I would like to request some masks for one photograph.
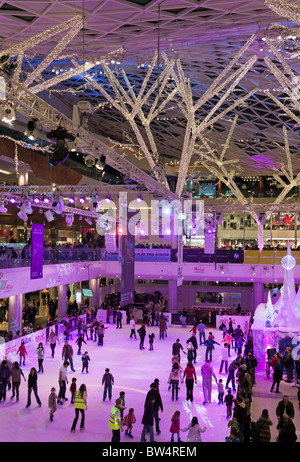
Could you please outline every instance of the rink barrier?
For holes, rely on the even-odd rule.
[[[34,354],[37,348],[39,343],[43,343],[44,349],[46,346],[46,342],[49,337],[51,332],[55,332],[60,342],[64,341],[64,336],[63,334],[65,327],[63,323],[59,323],[57,324],[37,331],[30,334],[25,335],[4,343],[0,345],[0,357],[2,361],[5,356],[7,360],[12,362],[19,361],[19,355],[17,352],[22,342],[24,342],[26,349],[28,355]]]

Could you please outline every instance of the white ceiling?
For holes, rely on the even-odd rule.
[[[88,0],[52,0],[47,1],[0,1],[0,33],[2,50],[14,45],[79,14],[85,16],[85,27],[64,49],[62,62],[67,63],[71,55],[76,55],[77,60],[99,57],[120,47],[124,47],[124,54],[120,68],[124,69],[132,84],[139,88],[147,72],[139,65],[149,63],[156,49],[166,52],[169,58],[180,59],[186,76],[190,78],[193,89],[193,97],[197,100],[213,82],[253,33],[259,35],[238,63],[243,63],[256,53],[259,57],[253,67],[242,80],[238,88],[240,97],[256,87],[260,89],[242,106],[235,109],[234,113],[240,115],[225,159],[239,159],[239,175],[270,175],[284,158],[283,124],[287,127],[295,174],[300,170],[299,151],[300,143],[298,126],[262,91],[268,89],[283,98],[285,93],[278,91],[280,84],[269,71],[263,59],[266,54],[282,69],[281,65],[266,48],[261,52],[262,43],[259,39],[275,24],[290,26],[289,22],[275,13],[261,0],[230,1],[216,0],[147,1],[109,0],[100,1]],[[172,165],[180,160],[184,131],[184,121],[178,108],[170,110],[170,105],[167,111],[153,125],[153,133],[166,162]],[[95,113],[91,122],[98,129],[100,134],[123,142],[126,136],[134,137],[126,120],[114,109],[106,105]],[[77,92],[83,83],[81,77],[76,77],[53,87],[60,92],[60,98],[68,104],[73,104],[81,97],[89,99],[94,106],[104,102],[103,96],[88,87],[84,93]],[[217,151],[222,148],[230,128],[230,122],[225,117],[204,133]],[[58,34],[55,38],[46,41],[30,51],[27,58],[39,61],[50,53],[62,35]],[[206,114],[218,101],[213,97],[199,112],[199,119],[204,118]],[[288,61],[295,74],[299,75],[300,67],[299,58]],[[101,83],[108,82],[97,67],[95,78]],[[50,65],[42,76],[45,81],[53,76]],[[201,167],[201,177],[210,174]],[[24,61],[24,71],[28,72],[31,68]],[[111,65],[117,76],[119,68]],[[148,85],[152,84],[157,77],[153,76]],[[36,61],[31,61],[33,67]]]

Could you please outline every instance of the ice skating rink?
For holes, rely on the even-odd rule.
[[[87,345],[83,344],[82,353],[87,351],[91,359],[88,374],[81,372],[81,355],[77,357],[76,330],[73,334],[73,338],[70,342],[74,350],[74,361],[75,373],[68,369],[67,401],[62,405],[59,404],[52,423],[49,419],[48,398],[51,388],[55,387],[58,395],[58,375],[62,362],[61,354],[63,343],[56,345],[55,358],[51,358],[50,344],[45,345],[44,374],[38,374],[38,391],[42,404],[41,408],[37,404],[32,393],[32,406],[26,410],[27,390],[27,382],[21,381],[20,392],[20,401],[11,400],[11,389],[7,393],[6,401],[0,403],[0,442],[111,442],[111,431],[108,427],[110,410],[121,391],[125,391],[125,402],[127,409],[134,408],[137,421],[133,427],[133,439],[121,434],[121,442],[139,442],[141,438],[144,401],[150,385],[157,377],[160,382],[160,389],[164,410],[160,415],[161,434],[154,437],[157,442],[169,442],[171,435],[169,431],[172,417],[176,410],[181,411],[180,424],[182,429],[187,425],[193,416],[197,416],[201,427],[207,426],[207,431],[201,435],[203,442],[222,442],[229,433],[226,416],[226,407],[217,403],[217,386],[213,379],[213,390],[212,403],[202,406],[203,398],[200,368],[204,361],[206,346],[199,346],[196,367],[198,382],[194,389],[194,403],[186,402],[185,383],[180,384],[179,401],[172,401],[167,382],[171,367],[172,345],[178,337],[184,347],[191,334],[188,327],[169,327],[166,339],[159,340],[158,327],[147,327],[147,334],[145,342],[145,350],[139,350],[139,340],[129,339],[130,331],[128,324],[117,330],[115,324],[106,324],[107,328],[103,347],[88,339]],[[284,394],[288,395],[295,408],[295,424],[300,442],[300,412],[298,408],[297,389],[293,384],[282,381],[280,387],[281,394],[270,393],[271,382],[266,380],[265,373],[256,371],[256,384],[253,388],[252,419],[256,420],[264,408],[268,409],[273,425],[271,429],[273,443],[276,439],[277,433],[276,429],[277,421],[275,411],[277,404]],[[87,385],[88,401],[84,431],[79,430],[80,419],[75,433],[70,432],[75,412],[70,400],[69,389],[72,377],[77,377],[77,388],[83,383]],[[101,382],[104,371],[108,366],[115,379],[112,400],[102,401],[103,389]],[[221,347],[215,344],[212,363],[216,376],[222,379],[225,386],[227,374],[219,374]],[[21,367],[27,379],[31,367],[38,369],[37,356],[27,358],[26,365]],[[149,351],[148,333],[155,332],[154,351]],[[221,342],[221,332],[211,328],[217,342]],[[181,365],[186,366],[186,356],[182,355]],[[187,433],[181,433],[181,441],[186,441]],[[232,350],[231,361],[235,357]]]

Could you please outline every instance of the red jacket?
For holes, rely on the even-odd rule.
[[[184,377],[182,378],[190,379],[195,378],[195,380],[197,379],[196,372],[194,367],[190,368],[186,367],[184,371]]]

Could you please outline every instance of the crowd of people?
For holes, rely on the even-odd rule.
[[[212,385],[215,380],[218,392],[218,404],[225,407],[228,430],[227,442],[271,442],[271,426],[275,424],[267,409],[262,409],[260,417],[253,422],[251,411],[255,391],[257,362],[253,349],[253,340],[251,325],[244,333],[239,324],[234,330],[231,324],[227,329],[225,325],[220,326],[221,340],[217,341],[213,329],[196,316],[192,327],[183,326],[188,334],[184,343],[177,338],[170,351],[170,371],[168,379],[171,401],[179,401],[180,384],[185,384],[185,400],[191,403],[195,400],[194,393],[194,386],[197,382],[197,372],[201,374],[203,400],[202,405],[207,407],[212,401]],[[64,332],[64,339],[61,354],[62,365],[58,372],[59,389],[51,387],[48,402],[50,421],[53,421],[56,409],[67,401],[67,386],[70,385],[71,402],[74,406],[75,416],[70,428],[71,433],[75,431],[80,416],[80,430],[85,428],[85,411],[87,407],[87,388],[85,384],[78,386],[76,377],[72,378],[69,385],[67,372],[69,367],[74,374],[74,347],[77,347],[77,355],[81,357],[82,373],[89,373],[90,356],[87,350],[89,342],[95,342],[99,347],[103,347],[105,331],[109,328],[110,320],[117,330],[123,328],[121,311],[117,308],[115,317],[111,317],[107,306],[107,325],[96,319],[89,324],[79,321],[77,327],[77,338],[70,341],[67,328]],[[26,409],[31,406],[32,392],[39,407],[42,405],[38,392],[38,374],[44,374],[45,345],[39,343],[36,350],[38,368],[31,367],[27,378],[22,369],[26,364],[26,344],[22,342],[17,352],[20,360],[10,363],[5,357],[0,366],[0,402],[5,402],[8,388],[12,390],[11,400],[19,401],[19,393],[21,381],[27,382],[27,398]],[[161,413],[164,407],[159,389],[159,379],[155,377],[145,398],[142,421],[140,441],[146,441],[148,433],[151,443],[161,432]],[[111,409],[108,425],[112,432],[111,442],[120,442],[123,430],[128,438],[134,438],[133,429],[137,422],[134,407],[125,405],[126,395],[122,390]],[[148,336],[149,350],[153,350],[154,341],[163,341],[167,339],[168,326],[165,311],[159,311],[157,322],[151,317],[137,329],[135,317],[136,313],[133,306],[129,313],[130,339],[140,338],[139,349],[145,351],[145,341],[147,337],[147,327],[158,327],[157,336],[152,329]],[[290,443],[297,440],[296,430],[293,421],[295,414],[294,406],[287,396],[283,396],[276,408],[276,427],[278,432],[277,441]],[[200,424],[197,416],[192,416],[190,423],[182,427],[179,408],[170,416],[170,442],[181,441],[181,432],[187,432],[187,442],[201,442],[203,433],[208,429]],[[287,348],[283,356],[276,352],[271,362],[271,366],[274,372],[270,392],[278,392],[284,369],[289,383],[293,380],[293,361],[291,355],[291,348]],[[103,401],[113,398],[114,377],[110,368],[105,368],[101,383],[103,387]],[[59,339],[53,331],[46,342],[50,345],[53,359]],[[157,303],[164,307],[165,299],[154,300],[150,298],[147,308],[151,314]],[[221,352],[218,370],[213,365],[217,347]],[[202,348],[206,350],[200,367],[196,366],[199,352]],[[300,410],[300,386],[298,396]],[[84,344],[86,351],[81,351]]]

